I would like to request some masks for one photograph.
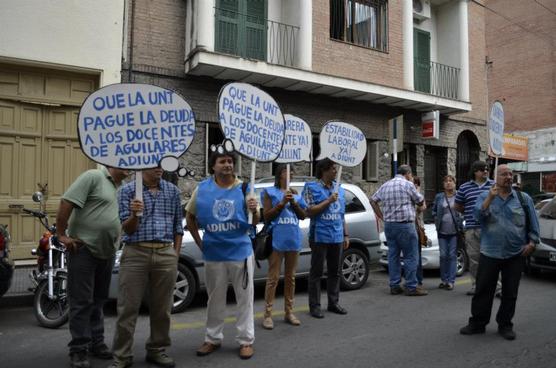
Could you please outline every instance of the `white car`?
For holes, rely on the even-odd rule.
[[[440,269],[440,258],[438,238],[434,223],[426,223],[424,226],[426,235],[428,239],[427,246],[423,247],[421,250],[422,265],[423,269]],[[467,268],[468,263],[467,260],[467,256],[464,249],[457,248],[457,261],[456,276],[461,276]],[[379,262],[383,267],[388,268],[388,257],[387,259],[388,250],[386,238],[384,231],[380,233],[381,244],[380,248],[381,256]],[[402,258],[402,264],[403,262],[403,256]]]

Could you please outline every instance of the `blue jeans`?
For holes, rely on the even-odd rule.
[[[385,235],[387,240],[388,250],[389,283],[391,287],[398,287],[401,281],[401,263],[400,254],[403,254],[405,285],[407,289],[414,290],[417,285],[417,281],[416,274],[418,258],[418,239],[414,222],[407,223],[385,222]]]
[[[456,250],[457,246],[457,235],[450,235],[446,236],[439,236],[438,239],[439,243],[440,259],[440,274],[442,282],[447,283],[454,284],[456,276],[457,258]]]

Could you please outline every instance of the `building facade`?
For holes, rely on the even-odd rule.
[[[223,0],[183,1],[163,0],[155,3],[140,0],[134,2],[126,14],[130,25],[127,31],[127,55],[123,68],[123,80],[160,85],[178,92],[189,102],[196,114],[197,132],[193,145],[182,158],[184,166],[195,170],[198,181],[208,173],[207,158],[209,145],[223,140],[218,124],[216,103],[220,88],[229,81],[241,81],[258,86],[274,97],[284,113],[294,114],[308,122],[316,138],[325,122],[336,119],[356,125],[367,135],[368,156],[360,167],[344,170],[344,180],[356,183],[370,193],[391,176],[391,158],[389,144],[389,120],[402,114],[404,143],[399,154],[399,163],[409,163],[423,179],[428,199],[441,188],[440,178],[449,172],[465,180],[470,162],[485,155],[487,144],[485,125],[488,99],[486,85],[484,8],[468,1],[304,0]],[[433,110],[440,110],[440,138],[433,140],[421,139],[421,114]],[[296,174],[312,175],[312,163],[296,164]],[[256,172],[259,177],[272,175],[272,164],[260,164]],[[249,163],[244,158],[237,173],[248,176]],[[184,181],[179,184],[188,192],[195,185]],[[314,138],[313,157],[318,155],[318,139]]]
[[[77,117],[81,104],[90,93],[105,85],[120,82],[124,4],[123,0],[104,0],[93,2],[78,2],[67,0],[48,1],[30,0],[26,1],[1,1],[0,6],[0,223],[8,224],[12,239],[14,259],[31,258],[30,250],[37,246],[37,242],[44,230],[34,218],[21,213],[21,207],[39,209],[31,199],[32,193],[42,189],[46,195],[46,211],[54,217],[62,194],[78,175],[85,170],[97,166],[82,155],[77,137]]]
[[[555,46],[556,24],[555,18],[556,4],[554,0],[529,3],[517,0],[489,0],[484,3],[488,8],[486,14],[487,66],[489,102],[500,101],[504,107],[506,132],[528,138],[529,157],[527,162],[511,162],[514,171],[520,172],[520,180],[523,188],[533,195],[541,191],[556,192],[556,147],[554,143],[556,136],[556,88],[555,79],[556,71]]]

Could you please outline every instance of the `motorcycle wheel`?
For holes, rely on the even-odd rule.
[[[39,324],[44,327],[54,329],[63,325],[68,321],[69,315],[69,302],[67,296],[67,277],[66,273],[58,273],[53,279],[53,290],[54,298],[50,299],[48,295],[48,280],[46,279],[41,281],[35,290],[34,305],[34,314]]]

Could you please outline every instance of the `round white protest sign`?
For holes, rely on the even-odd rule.
[[[492,151],[494,155],[498,156],[503,154],[503,150],[504,118],[504,113],[502,104],[498,101],[495,101],[491,107],[488,125],[489,129],[489,144]]]
[[[317,160],[328,158],[339,165],[351,167],[356,166],[362,162],[366,154],[367,148],[366,136],[356,127],[345,122],[331,121],[324,126],[320,134],[319,139],[321,151]]]
[[[221,89],[218,101],[218,110],[220,125],[225,137],[232,141],[235,151],[244,156],[260,162],[268,162],[273,161],[279,156],[284,139],[285,129],[284,117],[276,101],[267,93],[251,85],[244,83],[228,83]]]
[[[281,163],[293,163],[303,161],[311,161],[310,155],[312,146],[312,134],[309,125],[301,119],[291,114],[285,114],[284,116],[286,124],[284,143],[279,156],[276,162]]]
[[[96,91],[85,100],[79,114],[78,123],[79,140],[83,151],[90,159],[101,164],[122,169],[138,170],[159,167],[169,171],[178,169],[178,159],[189,147],[194,137],[195,131],[194,113],[188,103],[173,91],[152,85],[140,84],[113,84]]]

